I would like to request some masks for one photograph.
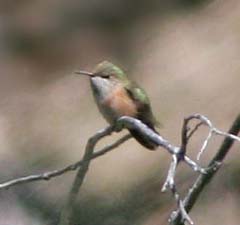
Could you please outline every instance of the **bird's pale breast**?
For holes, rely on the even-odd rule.
[[[123,85],[120,84],[116,82],[110,82],[109,80],[100,78],[101,77],[95,77],[91,79],[91,83],[93,91],[93,94],[95,98],[97,104],[100,111],[106,120],[111,124],[113,124],[119,117],[124,116],[130,116],[134,117],[137,113],[137,107],[126,91]]]
[[[103,103],[105,105],[108,107],[109,107],[115,112],[118,117],[125,116],[132,116],[132,117],[136,116],[137,112],[137,109],[135,104],[131,98],[130,98],[125,89],[125,88],[119,85],[119,86],[114,89],[108,96]]]

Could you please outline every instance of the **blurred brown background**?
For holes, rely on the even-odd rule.
[[[1,181],[24,175],[37,173],[52,169],[60,168],[81,158],[87,138],[107,125],[98,112],[92,97],[88,79],[84,77],[75,76],[71,73],[77,69],[91,70],[101,60],[110,60],[124,68],[148,93],[156,116],[164,125],[160,133],[177,145],[180,141],[180,130],[184,116],[197,112],[208,116],[218,128],[226,131],[240,110],[239,100],[240,90],[240,2],[236,0],[204,0],[150,0],[146,1],[110,0],[51,0],[30,0],[18,1],[0,1],[0,161]],[[169,193],[161,193],[161,186],[164,181],[170,160],[169,155],[164,151],[151,152],[146,150],[132,139],[116,150],[93,162],[81,191],[82,200],[76,210],[76,225],[146,225],[167,224],[168,216],[176,204]],[[40,182],[19,186],[0,192],[0,224],[7,225],[57,225],[58,216],[73,180],[73,172],[47,182]],[[200,200],[190,215],[197,224],[239,224],[240,194],[239,169],[239,144],[235,145],[217,176],[202,195]],[[197,175],[185,166],[180,166],[178,173],[178,185],[183,195]],[[205,166],[221,142],[222,138],[214,138],[200,162]],[[207,131],[203,130],[193,139],[189,154],[194,158]],[[101,143],[108,143],[122,135],[117,134]]]

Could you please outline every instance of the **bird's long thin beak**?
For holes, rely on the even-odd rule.
[[[86,71],[84,71],[78,70],[80,71],[75,71],[74,74],[79,74],[89,76],[93,76],[94,74],[90,72]]]

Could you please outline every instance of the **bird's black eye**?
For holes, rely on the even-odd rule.
[[[102,78],[109,79],[110,77],[110,75],[101,75]]]
[[[109,79],[110,77],[111,76],[100,72],[93,74],[97,77],[104,78],[105,79]]]

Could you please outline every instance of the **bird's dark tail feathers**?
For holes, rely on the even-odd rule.
[[[129,131],[136,140],[142,145],[150,150],[157,150],[155,149],[159,146],[157,144],[152,142],[145,136],[137,130],[135,129],[129,129]],[[158,133],[154,128],[150,128],[153,129],[154,132],[158,134]]]

